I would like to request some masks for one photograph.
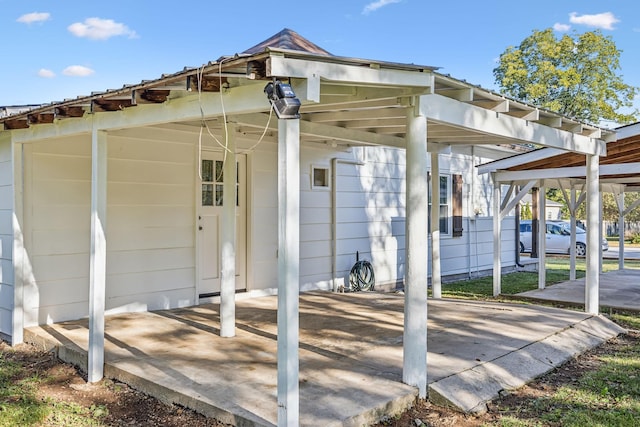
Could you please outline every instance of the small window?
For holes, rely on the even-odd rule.
[[[311,179],[312,189],[329,189],[330,185],[330,181],[329,168],[327,167],[316,166],[312,166],[312,170]]]

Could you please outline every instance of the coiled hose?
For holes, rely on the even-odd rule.
[[[352,291],[366,291],[373,290],[375,283],[374,271],[371,263],[365,260],[357,260],[350,272],[349,277],[349,283]]]

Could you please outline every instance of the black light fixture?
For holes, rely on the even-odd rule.
[[[264,91],[267,95],[268,100],[272,105],[279,119],[296,119],[300,118],[299,111],[301,104],[300,100],[296,96],[290,85],[282,82],[274,78],[274,80],[265,86]]]

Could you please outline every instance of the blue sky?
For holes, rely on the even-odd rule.
[[[622,74],[626,83],[640,87],[640,4],[629,0],[592,1],[588,0],[539,0],[533,3],[503,0],[467,1],[389,0],[333,0],[288,2],[282,3],[248,0],[232,2],[193,0],[185,3],[136,0],[83,1],[69,0],[58,1],[0,0],[0,25],[3,37],[0,73],[0,105],[20,105],[52,102],[135,83],[215,60],[221,56],[241,52],[287,27],[319,45],[335,55],[437,66],[445,73],[489,89],[496,89],[492,71],[500,54],[509,46],[517,45],[535,29],[556,28],[559,34],[568,31],[584,32],[598,28],[613,38],[621,51]]]

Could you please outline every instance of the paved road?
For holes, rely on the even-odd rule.
[[[624,251],[624,255],[625,259],[640,260],[640,248],[632,247],[625,247]],[[619,247],[610,247],[610,249],[602,254],[604,258],[610,258],[619,259]]]

